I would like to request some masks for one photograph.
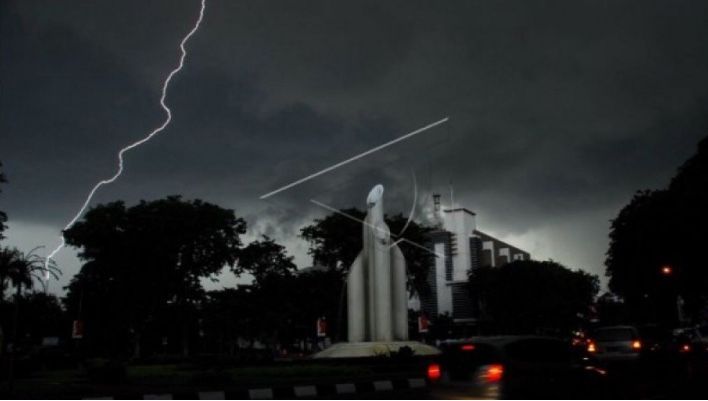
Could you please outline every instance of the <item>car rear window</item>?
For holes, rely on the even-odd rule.
[[[635,333],[633,329],[629,328],[609,328],[605,329],[600,329],[596,331],[595,338],[598,341],[630,341],[634,339]]]
[[[452,343],[443,347],[443,352],[449,361],[463,362],[471,366],[478,366],[497,362],[501,359],[498,350],[492,345],[481,343]],[[466,344],[468,347],[463,348]]]

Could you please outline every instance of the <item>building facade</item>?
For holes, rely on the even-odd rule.
[[[436,255],[428,274],[429,294],[420,297],[420,311],[430,318],[443,314],[449,315],[457,323],[474,324],[478,315],[478,309],[467,287],[469,270],[484,266],[496,267],[517,260],[530,260],[529,253],[478,230],[476,224],[476,214],[465,208],[440,209],[439,196],[435,195],[434,202],[435,223],[438,229],[430,235],[430,246]]]

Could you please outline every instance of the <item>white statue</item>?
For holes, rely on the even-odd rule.
[[[406,265],[404,257],[399,247],[392,243],[389,229],[384,220],[383,203],[382,197],[384,190],[382,185],[376,185],[370,192],[367,198],[367,214],[363,226],[363,248],[351,266],[348,276],[348,342],[403,341],[408,340],[408,329],[406,281]]]

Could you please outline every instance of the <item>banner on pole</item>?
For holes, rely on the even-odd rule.
[[[326,318],[322,317],[318,319],[316,324],[317,328],[317,337],[326,337],[327,333],[327,325]]]
[[[426,315],[425,314],[421,314],[418,318],[418,329],[419,333],[427,333],[429,329],[429,321]]]
[[[82,339],[84,334],[84,325],[83,321],[79,320],[74,320],[72,324],[72,339]]]

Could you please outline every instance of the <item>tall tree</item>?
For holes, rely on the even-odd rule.
[[[224,354],[233,355],[240,346],[239,340],[249,340],[252,345],[259,333],[257,325],[260,313],[256,308],[252,288],[248,286],[240,286],[236,288],[226,288],[221,290],[209,291],[205,300],[202,305],[202,311],[204,335],[209,352],[216,352]]]
[[[321,219],[317,219],[310,225],[301,228],[301,236],[311,243],[308,252],[313,258],[314,263],[345,274],[353,261],[362,248],[362,224],[356,220],[363,220],[366,213],[356,208],[341,209],[341,213],[333,213]],[[420,248],[429,242],[427,236],[433,229],[427,226],[411,221],[401,237],[395,236],[394,240],[404,238],[410,242],[405,241],[397,243],[406,258],[409,281],[407,286],[415,292],[424,292],[428,291],[426,279],[432,256],[432,252]],[[392,234],[396,235],[402,231],[408,220],[401,213],[384,217]]]
[[[336,341],[346,340],[346,298],[341,273],[333,270],[326,270],[310,269],[298,274],[293,284],[293,299],[297,300],[297,309],[294,316],[293,328],[300,337],[311,337],[315,335],[315,323],[320,317],[325,317],[327,321],[327,336]]]
[[[149,322],[154,321],[158,312],[169,302],[182,310],[183,334],[183,352],[188,353],[189,325],[196,320],[193,314],[195,303],[205,295],[199,280],[218,274],[224,266],[234,267],[241,246],[240,235],[245,233],[246,223],[232,211],[200,200],[184,201],[178,195],[150,202],[144,201],[127,209],[122,201],[97,206],[88,211],[84,218],[64,233],[68,244],[80,248],[79,256],[84,262],[80,272],[74,277],[68,287],[66,302],[72,314],[85,320],[87,341],[94,346],[105,344],[107,352],[124,353],[129,348],[129,342],[134,341],[134,354],[139,354],[142,334]]]
[[[544,329],[571,329],[578,321],[578,314],[586,314],[599,289],[599,278],[580,270],[573,271],[558,263],[551,261],[512,261],[500,267],[482,267],[470,271],[469,283],[472,296],[477,299],[481,309],[481,315],[498,330],[510,333],[529,333]]]
[[[242,249],[238,262],[239,268],[253,275],[255,283],[248,294],[249,321],[251,326],[249,331],[251,335],[257,335],[261,340],[271,344],[286,342],[291,337],[290,333],[294,318],[300,305],[300,301],[295,295],[295,275],[296,267],[291,256],[287,256],[286,248],[264,234],[260,239],[252,242]]]
[[[362,224],[356,220],[363,221],[367,213],[355,208],[341,209],[340,213],[332,213],[323,218],[314,220],[313,224],[303,227],[300,231],[301,237],[308,241],[310,245],[308,252],[312,257],[315,265],[321,265],[336,271],[346,272],[362,248]]]
[[[256,284],[263,284],[270,277],[291,277],[297,266],[293,262],[293,257],[287,255],[285,247],[277,243],[264,234],[261,239],[255,241],[244,247],[240,253],[238,264],[240,268],[252,274],[254,277]]]
[[[250,289],[247,315],[250,315],[251,332],[255,331],[261,339],[272,344],[291,344],[297,341],[314,337],[316,320],[324,316],[328,323],[328,337],[338,339],[343,332],[345,316],[344,312],[343,281],[340,272],[331,270],[307,269],[296,273],[272,274],[265,276]]]
[[[708,272],[704,267],[703,247],[706,240],[701,228],[708,224],[708,211],[705,207],[708,202],[708,137],[699,142],[697,153],[681,166],[667,189],[637,192],[631,201],[623,208],[612,222],[610,234],[610,243],[605,264],[611,290],[624,298],[631,315],[640,320],[654,321],[658,320],[673,324],[678,317],[678,297],[684,300],[686,312],[695,319],[699,319],[708,298]]]
[[[43,283],[46,273],[57,280],[61,273],[52,260],[48,265],[48,271],[45,272],[45,259],[36,254],[36,248],[27,253],[25,253],[15,248],[2,248],[0,251],[0,302],[4,300],[4,291],[9,286],[14,287],[16,296],[20,296],[24,290],[31,290],[36,282]]]
[[[675,302],[670,299],[675,296],[673,277],[664,277],[661,267],[674,262],[673,246],[667,246],[673,240],[667,237],[667,233],[672,233],[671,210],[671,198],[668,191],[643,191],[636,193],[631,202],[621,210],[617,217],[612,221],[610,235],[610,246],[607,253],[606,264],[606,274],[610,277],[609,288],[624,299],[629,310],[629,315],[639,321],[671,320],[675,318]]]
[[[16,249],[5,248],[0,250],[0,307],[8,311],[9,307],[4,301],[4,291],[7,285],[12,285],[15,289],[15,294],[12,307],[11,319],[4,314],[3,319],[0,319],[0,323],[4,326],[2,331],[10,333],[9,337],[11,342],[16,345],[20,339],[19,335],[20,317],[20,306],[22,302],[23,290],[31,289],[36,281],[42,282],[45,273],[58,278],[59,271],[53,263],[48,264],[49,271],[44,271],[45,260],[41,257],[35,254],[33,250],[26,254]],[[13,377],[13,370],[15,358],[14,350],[11,355],[8,369],[10,373],[8,373],[9,377]]]
[[[0,305],[0,322],[6,333],[14,333],[14,324],[18,324],[17,337],[24,344],[34,346],[40,343],[42,338],[50,336],[66,338],[69,334],[69,323],[66,319],[59,298],[52,294],[48,294],[41,291],[26,292],[20,297]],[[20,318],[17,322],[13,321],[16,306]]]

